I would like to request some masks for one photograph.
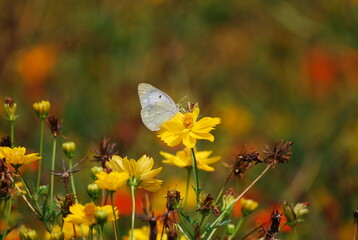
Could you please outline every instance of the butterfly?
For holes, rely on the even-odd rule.
[[[162,124],[167,121],[171,119],[179,112],[179,108],[175,102],[165,93],[149,84],[145,83],[140,83],[138,86],[138,93],[142,109],[141,112],[141,117],[144,124],[148,129],[152,131],[156,131],[160,129]]]

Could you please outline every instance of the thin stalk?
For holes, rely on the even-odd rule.
[[[54,195],[53,197],[54,191],[54,174],[52,174],[54,172],[55,164],[56,148],[56,143],[57,138],[55,137],[54,136],[53,146],[52,159],[51,172],[52,172],[51,174],[50,191],[50,203],[53,208],[54,204],[53,206],[54,199]]]
[[[353,236],[353,240],[356,240],[357,230],[358,226],[358,222],[355,223],[355,224]]]
[[[188,197],[189,195],[189,189],[191,176],[191,172],[192,168],[187,168],[187,174],[186,187],[185,198],[184,209],[186,209]]]
[[[10,133],[11,143],[11,147],[14,148],[14,120],[11,120],[10,123]]]
[[[104,233],[103,229],[103,225],[102,223],[99,227],[99,229],[100,235],[102,240],[104,240],[104,235],[103,231]]]
[[[135,196],[134,192],[135,188],[134,186],[131,186],[131,190],[132,204],[132,211],[131,226],[131,240],[134,240],[134,230],[135,214]]]
[[[43,143],[44,127],[44,118],[41,118],[41,124],[40,137],[40,141],[39,154],[41,157],[38,161],[38,168],[37,185],[37,190],[39,189],[41,176],[42,165],[43,147]]]
[[[193,172],[194,178],[195,190],[196,196],[196,200],[197,206],[199,203],[199,196],[200,192],[199,181],[197,165],[196,158],[194,150],[194,148],[191,148],[192,162]]]
[[[4,231],[2,235],[2,240],[4,240],[6,236],[8,228],[9,220],[11,212],[12,204],[13,200],[11,196],[10,198],[8,208],[7,216],[6,218],[5,227]]]
[[[232,240],[235,236],[240,228],[243,222],[244,218],[243,216],[242,219],[241,217],[235,228],[233,233],[228,237],[228,240]]]
[[[113,197],[114,192],[112,191],[109,192],[110,196],[111,202],[113,214],[115,220],[114,221],[114,227],[115,239],[118,240],[118,235],[119,233],[118,228],[119,230],[117,216],[115,211]]]
[[[293,238],[294,240],[298,239],[298,234],[296,226],[294,226],[292,227],[294,234],[293,233]]]
[[[75,201],[78,202],[77,197],[75,186],[73,173],[72,175],[71,173],[70,177],[71,181],[72,191],[74,193],[75,197]],[[72,169],[72,158],[69,158],[69,168]]]
[[[206,239],[209,240],[213,237],[213,236],[217,228],[213,228],[225,217],[227,211],[233,207],[240,198],[245,194],[268,170],[271,166],[271,164],[269,164],[263,171],[248,187],[232,202],[220,215],[210,226],[210,227],[208,228],[213,229],[208,238]],[[207,231],[201,236],[203,237],[208,233]]]
[[[90,237],[87,239],[92,240],[93,240],[93,226],[90,226],[89,229],[88,237]]]

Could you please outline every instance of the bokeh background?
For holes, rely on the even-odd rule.
[[[51,114],[63,117],[63,139],[77,142],[77,160],[90,155],[90,149],[105,135],[118,143],[120,155],[138,158],[145,153],[155,158],[157,166],[162,166],[160,151],[176,152],[164,145],[141,122],[137,86],[141,82],[147,82],[166,92],[177,102],[187,96],[182,102],[195,101],[199,103],[202,115],[222,118],[222,122],[214,133],[215,143],[201,142],[197,148],[214,150],[213,154],[222,156],[222,161],[214,165],[218,174],[203,174],[205,191],[217,194],[217,181],[224,182],[229,171],[222,163],[233,161],[245,145],[259,149],[280,139],[294,140],[292,160],[269,171],[250,193],[260,204],[260,211],[271,212],[272,208],[284,200],[310,202],[310,212],[299,227],[301,239],[351,239],[353,232],[353,211],[358,208],[358,23],[358,0],[309,1],[277,0],[272,1],[254,0],[249,1],[187,0],[116,0],[10,1],[2,0],[0,6],[0,97],[11,96],[17,104],[19,117],[16,123],[15,143],[38,152],[39,122],[32,108],[32,103],[44,99],[50,100],[52,105]],[[166,180],[165,189],[179,185],[179,179],[185,180],[185,170],[165,165],[160,177]],[[80,167],[84,170],[77,174],[78,186],[84,181],[90,183],[89,168],[95,164],[87,161]],[[241,189],[263,169],[259,166],[248,173],[247,178],[240,182],[233,180],[230,184]],[[48,130],[45,136],[45,167],[49,168],[52,141]],[[4,119],[0,121],[0,136],[9,134],[9,124]],[[85,202],[87,197],[83,186],[79,191]],[[58,152],[58,168],[61,168],[62,153]],[[36,176],[30,169],[26,174],[30,178]],[[18,215],[21,221],[31,221],[24,216]],[[63,191],[60,179],[57,187]],[[1,105],[0,114],[5,115]],[[44,184],[47,175],[44,170]],[[124,216],[122,224],[127,224]]]

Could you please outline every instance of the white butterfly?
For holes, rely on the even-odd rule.
[[[175,102],[165,93],[149,84],[145,83],[140,83],[138,86],[138,93],[142,109],[141,112],[141,117],[144,124],[148,129],[152,131],[156,131],[160,129],[162,124],[172,118],[178,113],[179,109]]]

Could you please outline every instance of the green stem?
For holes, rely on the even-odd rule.
[[[54,200],[54,195],[53,197],[54,191],[54,176],[53,172],[55,167],[55,163],[56,149],[56,142],[57,138],[55,137],[54,136],[53,147],[52,157],[51,174],[50,191],[50,203],[53,208],[54,204],[53,206]]]
[[[87,239],[92,240],[93,240],[93,226],[90,226],[89,229],[88,237],[90,237]]]
[[[195,153],[194,148],[191,148],[192,162],[193,171],[194,179],[195,188],[196,198],[196,202],[198,206],[199,204],[199,196],[200,192],[199,181],[197,165]]]
[[[213,236],[216,230],[217,230],[216,226],[225,216],[227,212],[228,211],[234,206],[239,199],[241,199],[244,194],[261,178],[268,170],[272,165],[270,163],[262,172],[247,188],[231,203],[220,215],[210,226],[209,229],[213,229],[207,239],[208,240],[210,240]],[[202,236],[203,237],[209,232],[205,231]]]
[[[100,235],[102,240],[104,240],[104,234],[103,231],[104,233],[103,228],[104,227],[102,223],[99,227],[99,229]]]
[[[134,192],[135,188],[134,186],[131,186],[131,190],[132,204],[132,217],[131,221],[132,219],[131,226],[131,240],[134,240],[134,230],[135,214],[135,196]]]
[[[186,186],[185,201],[184,205],[184,209],[186,209],[188,197],[189,195],[189,189],[191,176],[191,172],[192,168],[187,168],[187,175]]]
[[[72,173],[70,176],[71,181],[72,191],[74,193],[76,202],[78,202],[77,197],[75,186],[74,177]],[[72,169],[72,158],[69,158],[69,168]]]
[[[11,147],[14,148],[14,120],[11,120],[10,123],[10,133],[11,143]]]
[[[293,237],[294,240],[298,239],[298,235],[296,226],[292,226],[293,232],[294,232]]]
[[[37,190],[39,189],[41,176],[42,164],[43,148],[43,143],[44,127],[44,120],[45,119],[41,118],[41,124],[40,137],[40,141],[39,154],[41,157],[38,161],[38,168],[37,185]]]
[[[13,200],[11,196],[9,202],[7,217],[6,218],[5,227],[4,231],[2,235],[2,240],[4,240],[6,236],[8,228],[9,220],[11,212],[12,204]]]
[[[228,240],[232,240],[235,236],[240,228],[244,220],[244,217],[240,218],[240,219],[234,230],[234,231],[228,238]]]
[[[118,229],[119,229],[118,225],[117,216],[115,211],[113,198],[114,192],[112,191],[109,192],[110,196],[111,202],[113,214],[115,221],[114,219],[115,223],[114,225],[115,239],[117,240],[119,236],[119,232]]]

